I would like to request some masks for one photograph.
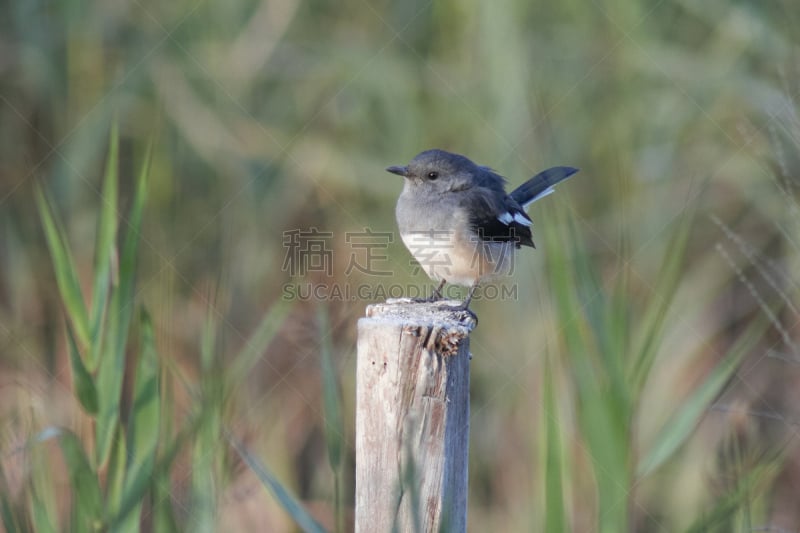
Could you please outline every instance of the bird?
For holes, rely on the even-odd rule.
[[[431,297],[423,301],[436,301],[442,299],[442,289],[446,283],[469,287],[468,294],[460,308],[466,311],[479,284],[510,274],[513,269],[513,254],[523,246],[535,248],[531,232],[532,220],[525,210],[534,202],[553,193],[555,185],[578,172],[577,168],[565,166],[552,167],[537,174],[509,193],[505,192],[506,179],[487,166],[478,165],[465,156],[439,149],[429,149],[420,153],[404,166],[389,166],[386,171],[404,177],[404,186],[397,202],[395,212],[401,239],[412,255],[433,281],[439,282]]]

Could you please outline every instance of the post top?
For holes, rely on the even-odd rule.
[[[477,318],[471,311],[460,309],[462,302],[454,300],[442,300],[434,302],[416,302],[409,298],[392,298],[383,303],[372,304],[367,306],[365,320],[372,320],[389,321],[411,326],[427,326],[450,330],[458,330],[466,337],[476,326],[478,322]]]

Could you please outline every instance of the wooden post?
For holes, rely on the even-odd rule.
[[[369,305],[365,317],[358,322],[356,424],[356,482],[355,533],[466,531],[469,416],[469,335],[477,322],[473,314],[454,308],[461,302],[413,303],[407,300],[389,300],[384,304]]]

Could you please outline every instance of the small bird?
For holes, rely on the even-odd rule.
[[[440,282],[429,301],[442,299],[442,289],[446,283],[469,287],[469,294],[460,309],[467,310],[476,288],[482,282],[510,274],[513,269],[513,253],[522,246],[535,247],[530,229],[532,222],[525,210],[531,203],[554,192],[553,186],[579,171],[571,167],[554,167],[537,174],[509,194],[505,192],[505,179],[488,167],[477,165],[465,156],[436,149],[420,152],[407,166],[389,166],[386,171],[405,177],[404,187],[396,205],[396,217],[403,242],[431,279]]]

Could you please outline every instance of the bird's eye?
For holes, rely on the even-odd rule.
[[[428,179],[433,180],[437,179],[439,175],[438,172],[432,171],[427,174]]]

